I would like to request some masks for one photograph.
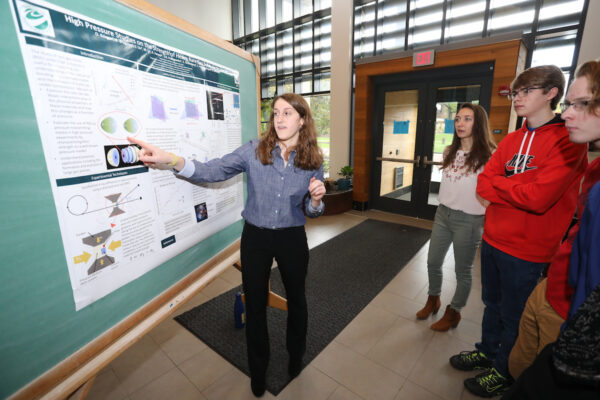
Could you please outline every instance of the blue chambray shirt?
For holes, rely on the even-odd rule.
[[[222,157],[203,163],[193,160],[186,160],[184,168],[176,175],[184,177],[193,183],[217,182],[226,180],[242,172],[246,172],[247,176],[248,194],[246,206],[242,213],[242,217],[251,224],[262,228],[275,229],[301,226],[305,225],[306,220],[302,208],[302,202],[308,191],[309,184],[312,177],[323,181],[323,169],[322,165],[318,170],[304,170],[294,166],[295,151],[290,152],[288,164],[284,168],[284,161],[281,155],[281,150],[277,144],[272,153],[273,165],[263,165],[255,154],[260,139],[255,139],[238,148],[233,152]],[[306,214],[312,218],[322,215],[324,211],[324,204],[322,200],[319,207],[315,209],[310,205],[310,194],[305,199]]]

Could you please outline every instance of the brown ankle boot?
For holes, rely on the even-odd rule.
[[[456,327],[461,319],[461,315],[448,305],[447,306],[445,312],[442,318],[435,323],[431,325],[430,329],[437,331],[444,332],[442,331],[447,331],[451,328],[456,328]]]
[[[441,305],[440,296],[433,296],[429,295],[426,303],[424,307],[416,313],[417,319],[425,319],[429,317],[432,313],[436,314],[439,309]]]

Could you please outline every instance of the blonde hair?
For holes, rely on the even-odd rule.
[[[587,112],[600,116],[600,61],[589,61],[579,66],[575,74],[576,78],[586,77],[588,81],[589,89],[592,94],[592,99],[588,102]]]

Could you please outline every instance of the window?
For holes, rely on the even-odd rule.
[[[420,46],[437,45],[440,43],[442,32],[442,24],[444,17],[443,0],[423,0],[419,1],[410,1],[411,12],[409,16],[408,47],[411,48],[418,44]]]
[[[311,107],[318,133],[318,142],[326,157],[325,168],[328,177],[329,143],[329,103],[331,56],[331,0],[232,0],[234,44],[260,57],[261,89],[261,125],[264,132],[267,126],[272,99],[277,93],[293,92],[303,95]]]
[[[581,13],[584,6],[584,0],[567,1],[563,0],[544,0],[539,15],[539,29],[544,30],[562,28],[580,24]]]
[[[457,0],[450,3],[447,8],[445,31],[445,38],[446,42],[452,42],[477,38],[481,38],[484,27],[484,23],[486,7],[486,0]]]
[[[314,121],[317,133],[317,142],[323,153],[324,157],[324,171],[326,171],[326,177],[330,176],[329,166],[330,152],[330,136],[329,132],[330,102],[330,94],[318,95],[310,96],[306,98],[310,106]]]
[[[378,54],[394,51],[400,51],[404,49],[405,42],[406,20],[406,15],[407,5],[405,0],[395,0],[393,1],[387,1],[378,5],[377,14],[379,17],[377,23],[377,42]]]
[[[520,31],[530,36],[533,44],[533,51],[529,56],[527,66],[531,66],[558,62],[566,75],[571,76],[576,66],[574,56],[583,28],[584,14],[589,0],[354,0],[354,60],[392,52],[406,51],[418,48],[434,47],[442,44],[493,36],[509,32]]]
[[[574,74],[576,49],[580,41],[588,0],[354,0],[353,60],[394,52],[404,51],[493,36],[521,30],[531,41],[534,50],[528,54],[527,66],[559,63],[567,79]],[[261,96],[263,100],[263,112],[276,93],[295,92],[316,103],[320,109],[326,109],[320,102],[329,96],[331,72],[331,0],[232,0],[234,43],[261,58]],[[319,126],[329,127],[329,113],[319,112]]]

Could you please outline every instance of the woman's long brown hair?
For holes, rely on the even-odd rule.
[[[463,103],[457,112],[464,108],[472,109],[474,116],[474,121],[472,131],[473,143],[465,162],[466,171],[470,171],[475,172],[485,165],[490,158],[496,146],[491,137],[489,126],[487,113],[483,107],[470,103]],[[453,140],[442,163],[442,169],[446,168],[452,165],[461,144],[460,138],[457,136],[455,127]]]
[[[323,157],[320,148],[318,147],[316,131],[313,118],[308,104],[302,96],[292,93],[287,93],[275,97],[271,105],[271,112],[267,130],[259,144],[256,152],[259,159],[263,165],[272,164],[272,151],[275,147],[277,142],[277,134],[274,125],[274,105],[277,100],[282,99],[291,105],[300,115],[304,122],[300,130],[297,145],[288,151],[295,150],[296,154],[294,160],[294,165],[304,170],[315,170],[320,168],[323,162]]]

